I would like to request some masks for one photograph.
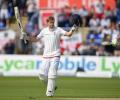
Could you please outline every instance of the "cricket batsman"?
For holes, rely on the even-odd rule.
[[[60,39],[62,35],[70,37],[75,31],[76,31],[77,27],[73,26],[69,32],[66,31],[59,27],[57,27],[54,25],[55,21],[55,18],[53,16],[49,16],[47,20],[47,24],[48,26],[42,29],[40,33],[39,33],[37,37],[31,37],[31,36],[27,39],[32,42],[36,42],[40,40],[41,38],[43,41],[44,45],[43,60],[41,68],[39,74],[39,78],[46,84],[47,88],[46,92],[46,96],[49,96],[50,97],[54,95],[56,87],[56,79],[58,67],[60,59],[61,52],[60,49]]]

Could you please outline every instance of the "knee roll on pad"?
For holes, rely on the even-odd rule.
[[[48,75],[48,79],[56,79],[56,75]]]

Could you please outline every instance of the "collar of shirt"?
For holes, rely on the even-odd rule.
[[[52,32],[55,31],[56,27],[50,28],[48,26],[48,30]]]

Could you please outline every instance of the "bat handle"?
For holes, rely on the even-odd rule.
[[[24,38],[24,43],[27,44],[26,38],[25,40]]]
[[[27,44],[27,38],[26,40],[27,36],[25,32],[24,34],[23,31],[20,37],[20,39],[24,41],[25,44]]]

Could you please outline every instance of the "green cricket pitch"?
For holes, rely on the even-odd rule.
[[[54,97],[46,97],[45,92],[46,88],[44,84],[40,81],[38,77],[0,77],[0,100],[102,100],[120,100],[120,79],[118,78],[83,78],[65,77],[58,77],[57,81],[58,91],[57,89]]]

